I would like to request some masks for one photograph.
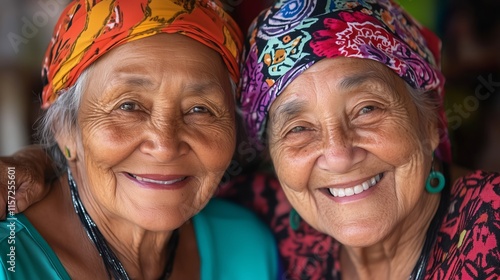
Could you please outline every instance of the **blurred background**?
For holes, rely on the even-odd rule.
[[[399,0],[400,4],[423,24],[433,30],[443,41],[442,59],[443,71],[447,79],[445,104],[453,150],[454,161],[458,164],[470,169],[481,169],[500,172],[500,0]],[[0,0],[0,155],[8,155],[33,142],[34,125],[40,113],[40,101],[41,85],[40,72],[42,59],[56,21],[68,1],[64,0]],[[227,0],[229,10],[234,14],[236,19],[245,30],[261,8],[269,4],[270,0]]]

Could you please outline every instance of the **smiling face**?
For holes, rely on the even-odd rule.
[[[345,245],[358,246],[369,246],[388,238],[391,234],[414,223],[428,223],[432,214],[422,214],[434,210],[437,200],[425,192],[425,180],[429,172],[432,153],[438,143],[436,124],[422,121],[403,80],[382,64],[364,59],[346,58],[335,58],[321,60],[296,78],[275,101],[270,109],[268,133],[270,154],[277,174],[287,197],[300,216],[315,228],[335,238]]]
[[[203,208],[214,193],[223,174],[230,162],[235,146],[234,104],[228,72],[219,55],[214,51],[183,35],[163,34],[128,43],[111,51],[96,62],[90,70],[87,84],[78,114],[78,133],[71,140],[77,151],[76,160],[69,164],[79,186],[81,196],[91,214],[121,219],[151,230],[163,230],[177,228]]]

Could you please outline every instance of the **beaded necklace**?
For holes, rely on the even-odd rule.
[[[71,172],[68,167],[68,179],[74,208],[82,224],[86,231],[87,235],[96,247],[104,263],[110,279],[129,280],[130,278],[122,264],[108,245],[104,237],[90,216],[87,212],[80,199],[76,183],[73,178]],[[168,279],[172,273],[175,256],[175,252],[179,241],[179,234],[178,229],[174,230],[170,239],[167,245],[167,249],[168,261],[161,279]]]

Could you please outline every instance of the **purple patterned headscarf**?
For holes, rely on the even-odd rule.
[[[444,95],[444,78],[440,70],[440,53],[441,43],[438,37],[417,22],[399,6],[391,0],[359,0],[355,1],[337,0],[280,0],[260,14],[251,25],[242,68],[241,92],[239,103],[250,139],[262,149],[269,109],[276,98],[294,79],[313,64],[325,58],[331,58],[339,56],[371,59],[385,64],[414,88],[423,91],[436,91],[442,103]],[[444,110],[442,105],[440,111],[440,142],[436,155],[447,162],[451,161],[451,153]]]

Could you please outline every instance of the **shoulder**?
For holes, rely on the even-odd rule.
[[[489,185],[500,185],[500,173],[496,172],[491,172],[479,170],[476,170],[464,176],[459,177],[454,184],[455,189],[457,185],[465,185],[471,187],[479,187]]]
[[[451,189],[448,208],[442,223],[433,257],[434,261],[439,265],[436,272],[440,279],[471,279],[488,279],[493,275],[500,276],[500,250],[498,246],[500,242],[500,174],[481,171],[476,171],[468,175],[460,178],[456,181]]]
[[[480,208],[475,207],[471,208],[471,203],[484,205],[483,210],[490,208],[496,209],[500,208],[500,173],[492,172],[486,172],[478,170],[466,176],[461,177],[457,180],[455,182],[451,190],[450,197],[450,204],[456,204],[450,206],[457,206],[461,211],[468,207],[472,212],[467,212],[459,211],[463,214],[481,214]]]
[[[233,203],[219,199],[212,199],[206,207],[197,215],[193,219],[200,257],[203,261],[202,266],[202,275],[209,279],[277,279],[279,265],[277,247],[273,236],[268,228],[250,211]]]
[[[252,240],[257,241],[274,242],[274,240],[269,229],[249,210],[241,206],[225,200],[214,198],[209,203],[196,217],[199,223],[203,222],[204,225],[219,233],[227,236],[229,231],[233,237],[247,235]]]
[[[0,221],[0,249],[3,251],[0,253],[4,253],[4,248],[10,248],[9,244],[10,245],[14,245],[16,241],[16,237],[19,236],[24,228],[23,224],[18,220],[16,216],[9,216],[6,220]],[[0,254],[0,258],[4,258],[4,254]]]
[[[448,222],[454,222],[447,225],[454,227],[458,231],[463,231],[476,229],[479,227],[490,227],[497,223],[500,219],[500,173],[493,173],[481,171],[476,171],[468,175],[460,178],[454,183],[450,193],[448,212],[446,215]],[[498,227],[497,230],[489,233],[498,233]]]
[[[2,272],[0,272],[0,279],[70,279],[64,268],[55,254],[49,246],[23,214],[19,214],[4,221],[0,222],[0,259],[2,262]]]

